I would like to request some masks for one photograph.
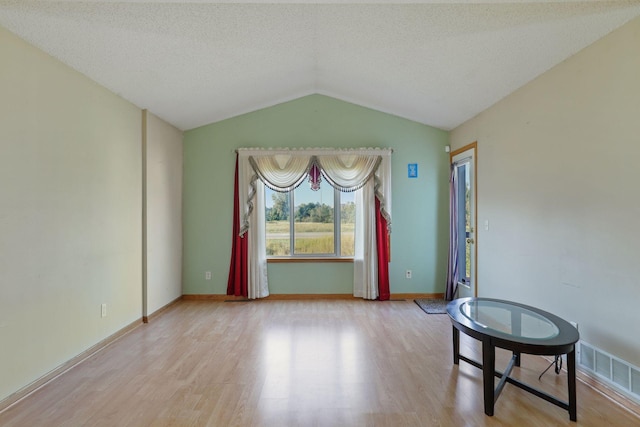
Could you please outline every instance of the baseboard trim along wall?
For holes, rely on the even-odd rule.
[[[621,393],[616,389],[610,386],[600,378],[594,376],[589,372],[584,370],[584,368],[579,365],[577,367],[577,379],[581,382],[597,392],[605,398],[628,411],[636,417],[640,418],[640,405],[636,401],[631,399],[626,395]]]
[[[619,404],[618,399],[624,399],[622,405],[626,408],[631,408],[634,414],[640,417],[640,368],[597,347],[581,340],[577,349],[577,364],[580,369],[585,375],[584,384],[591,383],[598,384],[600,387],[591,387],[602,393],[603,392],[608,396],[617,396],[614,400]]]
[[[391,294],[390,299],[392,300],[407,299],[405,300],[422,299],[444,299],[444,293],[394,293],[396,294]]]
[[[272,294],[265,298],[257,299],[254,301],[267,300],[362,300],[358,297],[354,297],[352,294]],[[181,296],[183,300],[200,300],[223,301],[245,301],[247,298],[230,295],[216,294],[190,294]],[[390,296],[391,301],[397,300],[414,299],[444,299],[444,293],[397,293]]]
[[[147,316],[143,316],[142,319],[143,323],[149,323],[149,321],[155,319],[165,311],[170,308],[175,304],[183,299],[183,296],[179,296],[179,297],[170,302],[149,315]]]
[[[0,413],[1,413],[38,390],[53,380],[107,347],[114,342],[139,326],[143,324],[140,318],[86,350],[31,383],[0,401]]]

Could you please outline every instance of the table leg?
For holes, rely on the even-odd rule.
[[[482,353],[483,361],[482,365],[483,375],[484,401],[485,414],[492,417],[494,414],[494,402],[495,404],[494,392],[495,382],[494,384],[495,368],[495,347],[490,343],[488,339],[484,339],[482,342]]]
[[[512,311],[511,314],[511,322],[512,334],[519,336],[521,335],[522,325],[522,314]],[[513,355],[516,357],[514,366],[520,367],[520,352],[515,352],[514,350]]]
[[[575,351],[575,345],[571,352],[566,355],[567,361],[568,383],[569,410],[570,420],[573,421],[577,421],[577,407],[576,384],[576,374]]]
[[[454,361],[453,363],[457,365],[459,364],[459,334],[460,334],[458,329],[454,327],[452,327],[453,331],[453,357]]]
[[[514,366],[519,367],[521,366],[521,353],[519,352],[515,352],[514,350],[513,355],[517,357],[516,358],[515,361]]]

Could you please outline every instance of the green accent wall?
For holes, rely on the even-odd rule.
[[[444,292],[447,259],[448,219],[448,193],[449,157],[444,148],[448,144],[449,132],[321,95],[312,95],[184,132],[183,240],[183,294],[225,294],[226,290],[232,238],[233,184],[236,147],[390,147],[395,151],[392,157],[393,189],[390,285],[391,293],[433,293]],[[353,293],[352,264],[336,263],[279,263],[268,266],[270,293],[275,294],[292,294]],[[408,178],[407,167],[409,163],[418,163],[418,178]],[[405,279],[405,272],[412,269],[412,279]],[[213,272],[211,280],[204,279],[207,271]]]

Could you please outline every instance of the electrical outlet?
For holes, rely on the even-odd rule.
[[[103,318],[107,316],[107,304],[101,304],[101,317],[103,317]]]
[[[211,273],[212,272],[208,271],[206,272],[205,273],[205,279],[207,280],[211,280]]]
[[[412,277],[412,271],[410,270],[406,270],[406,271],[405,275],[406,279],[411,279]]]

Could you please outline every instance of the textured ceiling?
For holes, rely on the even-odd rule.
[[[463,123],[532,79],[640,14],[640,1],[510,1],[415,1],[410,3],[395,1],[352,2],[309,2],[179,1],[0,1],[0,25],[140,107],[145,108],[183,130],[189,129],[310,94],[320,93],[447,130]]]

